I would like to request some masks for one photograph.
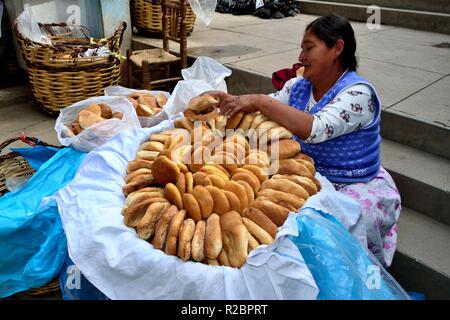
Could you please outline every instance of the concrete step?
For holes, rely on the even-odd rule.
[[[450,34],[450,14],[427,11],[411,10],[399,9],[380,6],[380,24],[399,26],[407,28]],[[326,15],[332,13],[344,16],[353,21],[366,21],[374,12],[367,10],[369,6],[357,4],[320,1],[314,0],[298,0],[301,12],[306,14],[321,15]]]
[[[450,160],[427,153],[383,138],[381,146],[382,166],[387,169],[392,176],[398,188],[402,198],[402,205],[426,215],[444,224],[450,225]]]
[[[4,108],[9,107],[15,104],[27,103],[32,101],[32,92],[28,86],[14,86],[16,87],[2,88],[0,90],[0,109]]]
[[[403,206],[399,222],[397,251],[394,257],[393,264],[388,270],[391,274],[402,286],[407,291],[411,291],[424,293],[427,299],[450,299],[450,251],[448,246],[450,242],[450,227]]]
[[[430,0],[426,1],[420,0],[379,0],[375,1],[371,0],[335,0],[332,2],[343,3],[348,3],[367,6],[376,5],[382,7],[410,10],[423,11],[428,11],[442,13],[450,13],[450,2],[447,0]],[[322,2],[324,0],[317,0]]]

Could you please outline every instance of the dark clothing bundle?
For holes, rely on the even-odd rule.
[[[235,15],[254,15],[266,19],[279,19],[284,17],[293,16],[300,12],[296,3],[295,0],[265,0],[264,5],[256,10],[256,0],[219,0],[215,11],[222,13],[231,13]]]

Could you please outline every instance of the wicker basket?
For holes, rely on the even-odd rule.
[[[139,31],[145,33],[149,34],[153,36],[162,37],[162,11],[161,0],[131,0],[131,8],[133,24]],[[188,4],[186,16],[186,25],[187,35],[191,34],[193,30],[196,16],[189,4]],[[170,21],[168,25],[170,26]]]
[[[14,31],[27,67],[28,74],[33,94],[40,106],[49,113],[56,114],[63,108],[90,97],[103,95],[103,88],[118,84],[120,79],[120,61],[116,55],[84,57],[79,56],[90,48],[94,50],[106,45],[113,54],[119,54],[123,33],[127,24],[123,21],[114,35],[107,39],[89,39],[83,26],[79,28],[87,35],[83,38],[69,38],[64,35],[51,34],[55,28],[66,28],[69,34],[74,28],[69,29],[66,24],[42,24],[41,29],[46,29],[51,36],[52,44],[48,45],[35,42],[23,37],[19,30],[18,32],[17,21],[14,25]]]

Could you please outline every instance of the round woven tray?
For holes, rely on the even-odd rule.
[[[47,113],[57,114],[61,109],[86,98],[103,95],[103,88],[118,84],[120,79],[120,60],[116,57],[120,52],[120,46],[126,23],[122,22],[114,35],[107,39],[100,39],[74,38],[52,37],[52,45],[38,43],[26,38],[20,33],[16,21],[14,29],[22,54],[27,65],[28,73],[32,91],[37,102]],[[95,50],[105,46],[116,55],[85,57],[78,56],[89,49]],[[65,26],[65,24],[49,24],[41,26],[48,28]]]
[[[153,36],[162,37],[162,11],[161,0],[131,0],[131,8],[133,24],[139,31],[145,33],[149,34]],[[187,8],[186,19],[185,18],[186,24],[187,35],[191,34],[193,30],[196,18],[196,16],[189,4]],[[169,19],[169,27],[172,25]],[[179,36],[178,31],[176,34]]]

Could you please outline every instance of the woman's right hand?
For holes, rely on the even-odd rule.
[[[229,94],[223,91],[215,90],[211,90],[213,91],[207,91],[201,94],[202,95],[209,95],[211,96],[219,102],[219,106],[225,101],[234,98],[235,96]]]

